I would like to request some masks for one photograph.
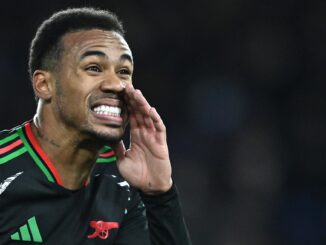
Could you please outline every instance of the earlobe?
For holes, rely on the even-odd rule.
[[[53,91],[51,77],[49,73],[49,72],[42,70],[36,70],[33,74],[33,79],[32,83],[35,94],[37,97],[42,99],[46,101],[51,100]]]

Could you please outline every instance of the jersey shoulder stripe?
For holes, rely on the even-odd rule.
[[[0,132],[0,146],[4,145],[9,142],[11,142],[17,138],[18,138],[18,134],[17,133],[12,131],[5,130]]]
[[[0,165],[6,163],[15,158],[18,157],[27,151],[27,150],[24,146],[22,141],[19,137],[19,135],[15,132],[14,128],[13,130],[4,130],[0,132]]]

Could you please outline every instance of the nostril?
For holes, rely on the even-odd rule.
[[[126,86],[126,84],[125,82],[120,80],[121,79],[105,79],[107,80],[102,80],[102,82],[100,84],[100,89],[105,92],[111,91],[112,92],[119,92],[124,90]]]

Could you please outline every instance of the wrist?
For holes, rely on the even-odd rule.
[[[143,194],[148,195],[158,195],[163,194],[167,192],[172,188],[173,184],[172,178],[171,178],[165,183],[163,183],[154,187],[149,183],[147,188],[141,190]]]

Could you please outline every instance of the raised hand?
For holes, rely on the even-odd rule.
[[[143,95],[140,90],[135,90],[131,84],[128,84],[125,89],[125,100],[128,106],[130,126],[130,147],[126,150],[122,141],[116,145],[115,150],[117,158],[117,166],[122,176],[133,186],[148,194],[154,194],[168,191],[172,187],[171,170],[171,166],[166,138],[166,128],[155,108],[151,107]]]

